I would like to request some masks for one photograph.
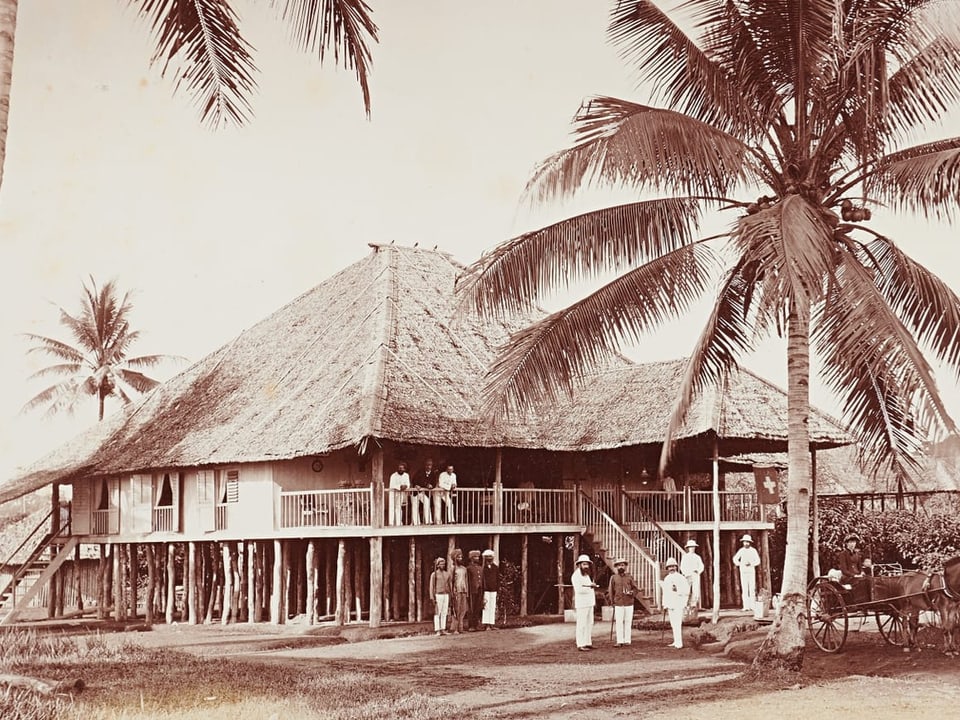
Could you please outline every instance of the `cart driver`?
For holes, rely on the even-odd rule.
[[[865,571],[871,567],[871,562],[869,558],[864,558],[859,546],[860,540],[856,534],[849,534],[844,539],[845,548],[838,554],[837,565],[840,572],[840,582],[855,595],[869,594],[864,588],[868,587],[868,582],[865,576]]]

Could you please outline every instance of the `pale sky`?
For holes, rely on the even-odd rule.
[[[143,337],[133,354],[170,353],[198,360],[290,300],[369,252],[368,241],[435,246],[468,263],[504,239],[585,208],[625,201],[626,195],[595,193],[583,202],[531,210],[520,204],[521,191],[535,163],[569,143],[569,121],[583,99],[596,93],[643,100],[605,36],[609,3],[579,0],[492,0],[482,3],[455,0],[370,1],[382,36],[374,51],[372,120],[365,120],[360,92],[351,74],[292,51],[265,3],[234,2],[261,71],[254,121],[242,129],[213,132],[201,126],[186,94],[173,95],[173,83],[148,66],[153,46],[145,26],[126,5],[112,0],[33,0],[20,4],[6,169],[0,196],[3,280],[0,284],[0,482],[97,418],[95,401],[73,419],[19,413],[21,406],[46,385],[27,376],[50,361],[26,358],[23,331],[68,338],[59,328],[57,305],[76,310],[82,281],[90,275],[135,291],[133,320]],[[960,268],[952,253],[953,232],[946,226],[914,218],[875,224],[958,289]],[[636,356],[653,360],[688,355],[699,326],[693,321],[673,325],[643,344]],[[775,382],[784,382],[783,355],[770,349],[748,365]],[[960,396],[955,381],[942,382],[942,391],[960,417]],[[959,123],[932,136],[960,135]],[[180,368],[170,366],[156,374],[165,378]]]

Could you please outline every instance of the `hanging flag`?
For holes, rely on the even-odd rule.
[[[780,503],[780,497],[778,471],[776,467],[768,465],[754,465],[754,471],[758,500],[760,504],[774,505]]]

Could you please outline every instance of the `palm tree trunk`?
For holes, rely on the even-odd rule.
[[[766,643],[757,657],[757,663],[770,664],[796,671],[802,668],[804,648],[805,591],[807,582],[809,520],[811,487],[809,420],[810,409],[809,392],[810,364],[809,351],[809,305],[802,307],[792,307],[789,317],[787,353],[788,377],[788,473],[786,493],[787,530],[784,568],[781,590],[783,598],[779,614],[771,631],[770,642]]]
[[[0,184],[2,184],[8,128],[15,40],[18,6],[18,0],[0,0]]]

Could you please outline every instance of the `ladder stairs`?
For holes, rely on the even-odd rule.
[[[78,544],[78,537],[66,535],[70,523],[64,523],[57,532],[43,531],[49,527],[52,511],[37,526],[0,568],[0,583],[0,626],[11,625],[49,581],[65,560],[71,557]],[[26,560],[20,564],[14,561],[18,554],[33,542],[36,543]]]

